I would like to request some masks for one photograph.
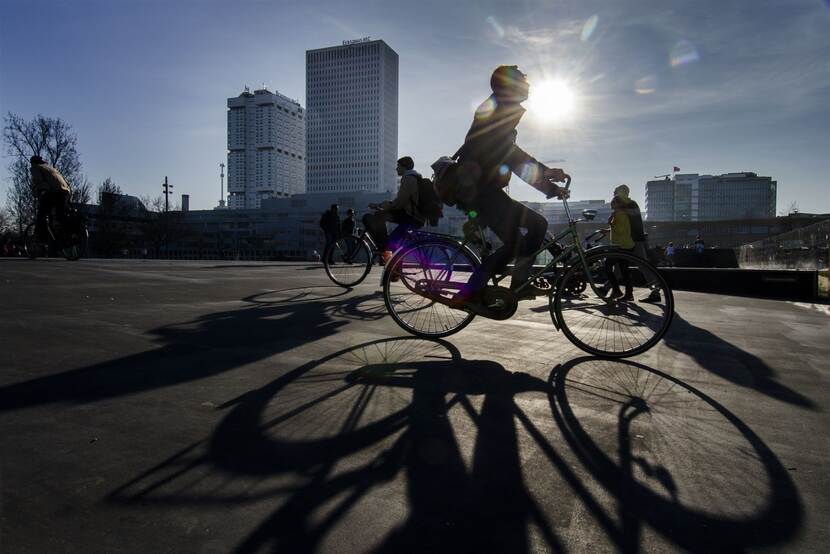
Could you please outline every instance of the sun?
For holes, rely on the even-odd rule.
[[[577,98],[574,90],[566,81],[559,79],[544,81],[536,85],[531,85],[528,107],[529,111],[542,121],[556,123],[571,119],[576,114]]]

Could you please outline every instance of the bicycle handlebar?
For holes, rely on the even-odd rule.
[[[568,191],[571,183],[571,176],[567,174],[564,174],[565,190]],[[546,198],[549,199],[556,195],[546,195]],[[555,181],[551,180],[550,181],[550,182],[555,183]],[[566,198],[562,199],[566,201]]]

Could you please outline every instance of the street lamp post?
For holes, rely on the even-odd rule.
[[[225,208],[224,189],[224,170],[225,164],[220,162],[220,193],[219,208]]]

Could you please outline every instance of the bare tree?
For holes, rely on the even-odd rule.
[[[795,201],[791,201],[788,205],[787,209],[779,212],[779,216],[787,216],[791,214],[798,213],[799,209],[798,203]]]
[[[126,231],[127,224],[124,220],[128,215],[130,207],[124,200],[121,188],[108,176],[98,187],[97,191],[98,201],[98,206],[94,213],[96,223],[94,232],[91,238],[95,251],[106,256],[110,256],[128,246],[129,241]]]
[[[120,195],[124,193],[121,188],[113,181],[111,177],[107,177],[99,186],[97,190],[99,206],[102,202],[102,198],[103,194],[116,194]]]
[[[77,204],[89,204],[92,198],[92,191],[93,185],[84,174],[72,187],[72,192],[70,198],[70,202]]]
[[[77,138],[71,126],[62,119],[46,117],[39,114],[30,120],[9,112],[4,120],[3,137],[7,153],[11,160],[8,167],[11,184],[7,192],[7,206],[21,233],[23,226],[34,219],[37,201],[32,190],[29,158],[35,155],[41,156],[49,164],[61,172],[73,190],[71,201],[84,203],[89,201],[91,193],[91,184],[81,172],[81,162],[76,149]]]
[[[10,212],[6,209],[0,206],[0,236],[4,236],[14,232],[15,230],[13,219]]]

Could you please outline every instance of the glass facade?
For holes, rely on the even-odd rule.
[[[718,176],[691,174],[677,175],[673,178],[646,182],[646,203],[647,219],[651,221],[709,221],[733,219],[746,219],[774,217],[776,208],[777,183],[769,177],[759,177],[754,173],[745,172],[724,174]]]

